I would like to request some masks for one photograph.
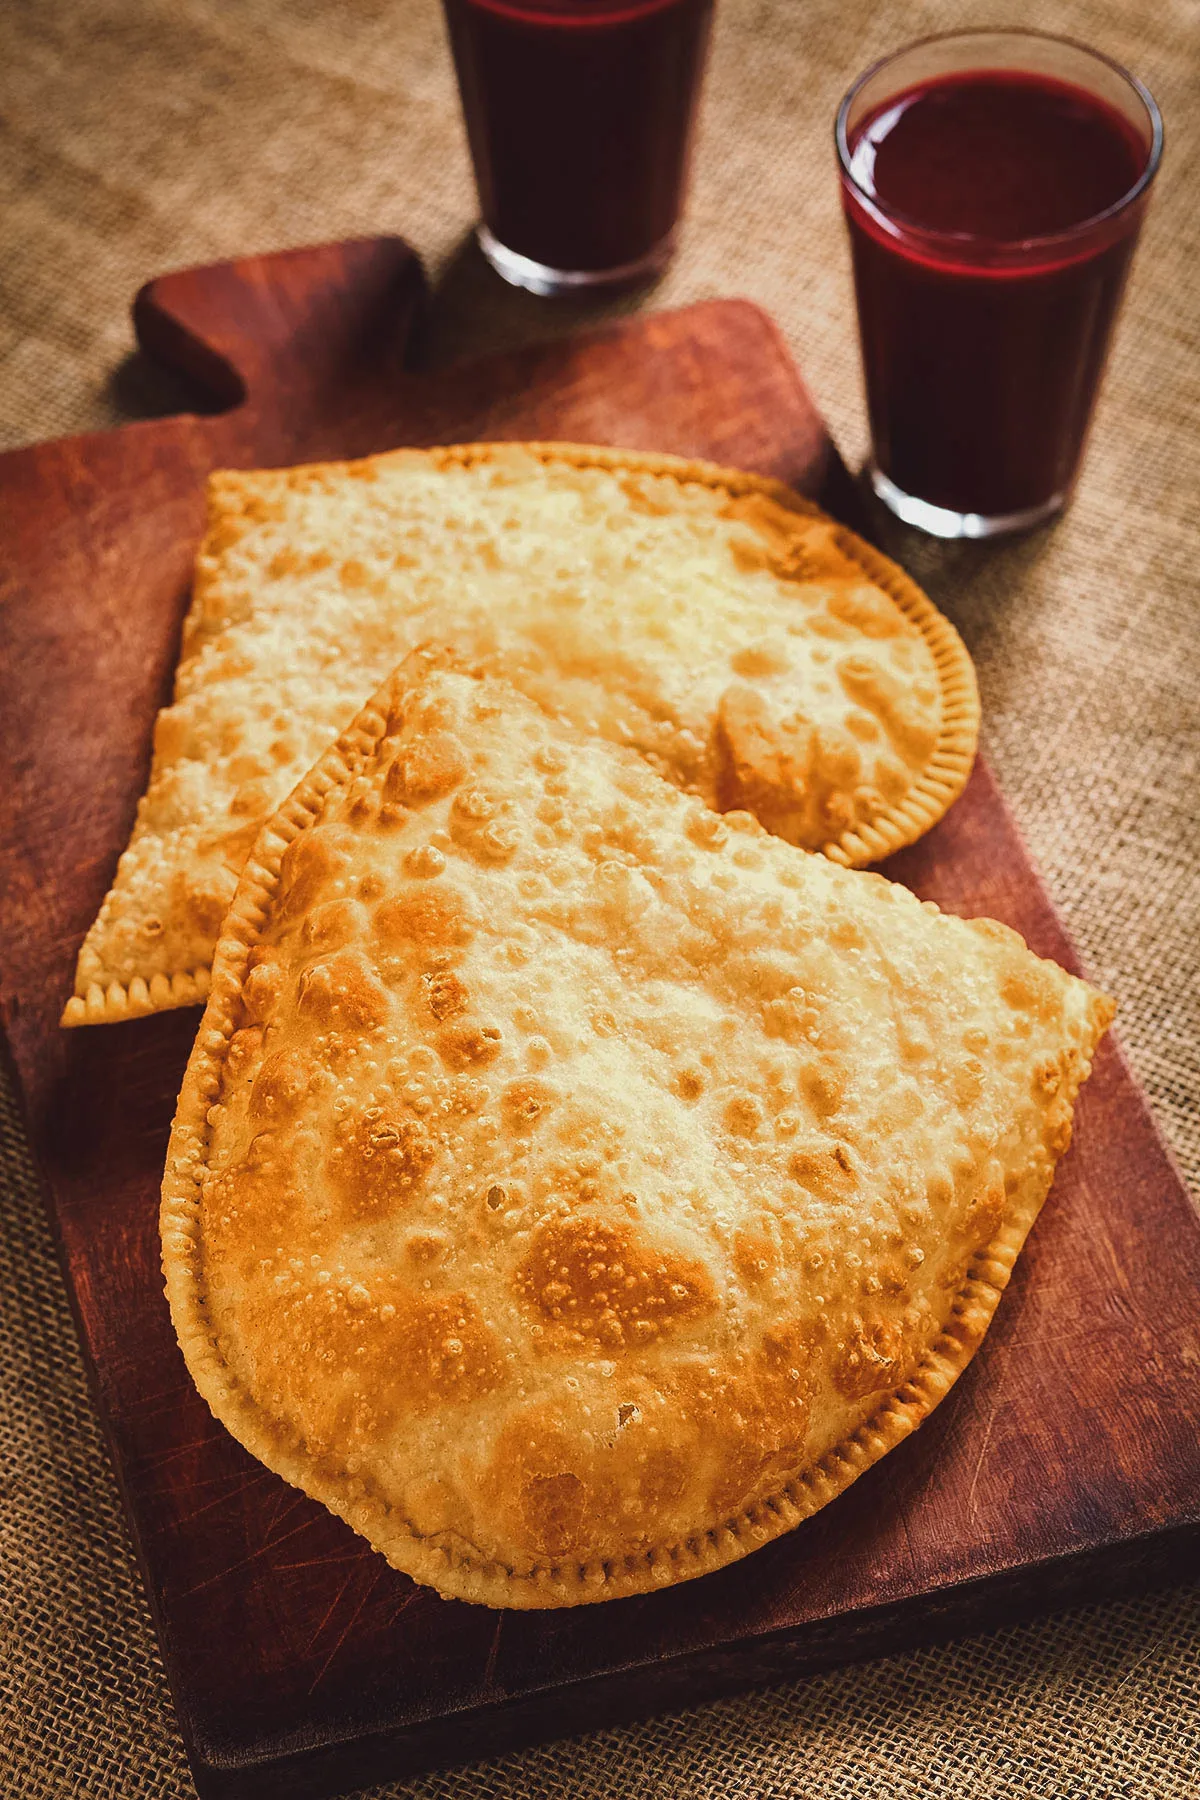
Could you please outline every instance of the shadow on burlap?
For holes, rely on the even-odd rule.
[[[604,309],[555,311],[503,288],[466,244],[474,206],[437,0],[11,0],[0,12],[0,198],[7,228],[0,268],[0,442],[17,443],[179,406],[180,395],[129,355],[128,299],[147,276],[180,264],[385,229],[408,235],[442,282],[429,351],[435,360],[576,327]],[[1137,69],[1163,103],[1169,142],[1079,496],[1061,525],[1003,548],[937,547],[895,530],[881,533],[961,628],[980,669],[987,750],[1091,975],[1119,997],[1122,1040],[1186,1175],[1200,1187],[1200,806],[1200,596],[1197,155],[1199,27],[1190,0],[1134,5],[1111,0],[1022,0],[1001,17],[1088,39]],[[1200,1784],[1200,1604],[1187,1592],[1086,1611],[382,1791],[416,1800],[588,1800],[638,1794],[657,1800],[869,1800],[1184,1799]],[[191,1792],[143,1599],[18,1124],[6,1096],[0,1108],[0,1787],[6,1800],[174,1800]],[[849,279],[832,166],[829,124],[842,87],[870,57],[924,31],[981,21],[966,1],[721,0],[686,244],[652,306],[741,292],[773,311],[850,461],[865,448]]]

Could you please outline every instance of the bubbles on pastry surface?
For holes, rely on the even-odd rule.
[[[384,798],[406,806],[423,806],[452,791],[468,774],[470,767],[468,756],[460,740],[451,733],[432,730],[422,735],[409,738],[388,769],[384,781]]]
[[[725,1105],[723,1119],[726,1129],[737,1136],[744,1138],[754,1138],[762,1127],[765,1119],[764,1107],[758,1097],[752,1093],[746,1092],[732,1096]]]
[[[446,867],[446,858],[440,849],[432,843],[425,843],[414,846],[404,857],[404,869],[407,874],[418,879],[432,879],[442,874]]]
[[[405,1115],[390,1116],[374,1109],[375,1117],[353,1113],[336,1127],[326,1166],[331,1182],[351,1216],[362,1218],[391,1213],[409,1202],[431,1167],[437,1154],[437,1139],[421,1121]]]
[[[698,1100],[706,1090],[707,1083],[703,1072],[693,1064],[677,1070],[674,1081],[675,1090],[682,1099],[689,1101]]]
[[[469,990],[459,976],[449,970],[436,969],[427,972],[421,976],[421,986],[428,1011],[434,1019],[440,1023],[466,1011],[470,1000]]]
[[[340,949],[364,935],[365,915],[362,908],[349,899],[333,899],[311,906],[305,914],[300,929],[300,941],[306,951],[328,952]]]
[[[352,841],[346,828],[334,825],[318,825],[297,835],[284,851],[280,866],[280,878],[272,914],[272,922],[276,933],[297,921],[317,904],[317,900],[349,869]]]
[[[501,1095],[501,1105],[504,1118],[510,1129],[516,1132],[528,1132],[544,1121],[561,1097],[560,1091],[547,1082],[528,1076],[509,1083]]]
[[[374,929],[385,943],[425,950],[462,947],[471,941],[475,928],[475,908],[461,889],[439,881],[437,885],[416,887],[380,903],[373,913]]]
[[[701,1263],[653,1245],[631,1228],[602,1218],[576,1215],[547,1220],[538,1230],[517,1274],[517,1294],[557,1328],[564,1342],[614,1347],[649,1343],[713,1309],[717,1301],[710,1274]]]
[[[530,918],[511,872],[500,872],[496,890],[478,888],[461,846],[447,844],[452,885],[461,882],[479,904],[469,943],[421,949],[406,935],[394,950],[408,977],[390,995],[398,1034],[422,1034],[427,1062],[391,1056],[376,1036],[349,1050],[351,1098],[361,1100],[370,1058],[378,1065],[371,1090],[382,1092],[402,1059],[404,1076],[381,1109],[393,1122],[403,1117],[441,1146],[426,1176],[411,1189],[389,1244],[410,1288],[433,1300],[449,1289],[474,1291],[499,1359],[536,1341],[538,1358],[564,1358],[594,1414],[596,1438],[638,1447],[655,1428],[652,1415],[616,1423],[616,1406],[639,1402],[636,1384],[611,1384],[604,1405],[595,1401],[597,1355],[644,1342],[670,1367],[725,1318],[722,1284],[779,1318],[785,1269],[792,1308],[812,1308],[818,1278],[829,1303],[830,1332],[867,1338],[874,1315],[905,1299],[905,1282],[925,1278],[902,1262],[900,1244],[880,1252],[875,1228],[852,1241],[836,1234],[850,1212],[893,1230],[896,1217],[872,1193],[873,1168],[859,1167],[852,1210],[833,1188],[837,1163],[825,1164],[831,1191],[825,1198],[799,1183],[786,1158],[796,1148],[860,1143],[854,1134],[868,1111],[854,1069],[833,1112],[822,1115],[800,1083],[800,1067],[826,1061],[819,1028],[831,997],[803,971],[799,998],[782,1009],[793,1036],[760,1033],[760,1007],[782,996],[764,985],[766,969],[697,959],[679,995],[664,975],[646,980],[640,945],[612,977],[610,948],[580,945],[558,871],[543,864],[543,898],[557,907],[524,969],[509,968],[497,949]],[[781,964],[795,959],[794,938],[810,933],[817,965],[832,956],[827,919],[810,897],[786,898],[771,845],[760,869],[737,876],[721,908],[738,937],[778,937]],[[803,1333],[797,1324],[795,1346],[781,1341],[746,1363],[744,1386],[728,1396],[762,1434],[765,1456],[799,1455],[787,1385],[804,1387]],[[338,1302],[347,1315],[381,1320],[387,1306],[396,1332],[414,1328],[424,1347],[418,1389],[435,1362],[445,1394],[469,1394],[445,1370],[471,1353],[471,1334],[447,1314],[436,1321],[442,1336],[427,1343],[403,1291],[385,1290],[365,1264],[355,1270],[367,1299]],[[643,1248],[593,1242],[581,1273],[572,1247],[548,1258],[540,1289],[528,1279],[547,1216],[566,1205],[593,1210],[610,1226],[628,1220]],[[683,928],[682,885],[712,866],[728,868],[728,853],[701,857],[672,820],[676,863],[668,864],[663,831],[652,829],[656,865],[679,871],[652,893],[672,955]],[[642,1144],[593,1138],[576,1154],[572,1122],[592,1081],[615,1114],[614,1094],[636,1096],[648,1139],[668,1120],[662,1139]],[[471,1017],[496,1023],[504,1046],[480,1064],[452,1068],[434,1042],[440,1027]],[[693,1264],[712,1285],[713,1309],[705,1311],[691,1270],[664,1284],[669,1304],[698,1308],[672,1324],[645,1299],[658,1265],[674,1254]],[[371,847],[388,878],[381,900],[398,898],[415,876],[402,862],[411,836]],[[732,1081],[762,1108],[761,1128],[732,1142],[723,1134]],[[711,1192],[685,1199],[677,1175],[694,1150],[712,1156]],[[505,1094],[527,1077],[563,1097],[523,1118]],[[443,1249],[425,1263],[399,1250],[411,1226],[418,1232],[442,1231]],[[452,801],[444,797],[409,827],[413,836],[448,819]],[[365,1260],[384,1242],[364,1220],[354,1241]],[[457,1009],[440,1019],[431,1001],[447,976]],[[525,1062],[528,1038],[542,1038],[549,1062],[545,1072]],[[587,784],[576,770],[570,807],[589,819]],[[532,780],[519,796],[527,820],[547,796]],[[858,1020],[864,1057],[869,1060],[876,1021],[866,1011]],[[471,1284],[493,1259],[502,1295]],[[703,1086],[694,1097],[678,1085],[678,1071],[693,1067]],[[303,1277],[310,1287],[335,1285],[328,1268]],[[752,1476],[729,1474],[738,1505]],[[837,1323],[850,1306],[863,1321],[850,1332]],[[601,1283],[631,1280],[615,1304]],[[505,768],[494,764],[486,781],[503,793]],[[522,1206],[511,1198],[516,1180],[529,1184]],[[761,901],[769,878],[776,911]],[[705,1220],[720,1220],[719,1234],[707,1237]],[[590,1470],[574,1475],[595,1493]],[[719,1031],[711,1011],[729,1014]],[[474,771],[459,792],[484,779]],[[694,1228],[699,1253],[685,1248]],[[690,914],[685,929],[699,942]]]
[[[455,1018],[442,1027],[436,1036],[437,1047],[445,1063],[452,1069],[463,1069],[490,1062],[499,1055],[504,1046],[503,1032],[498,1024],[472,1017]]]
[[[252,1120],[266,1124],[294,1116],[300,1112],[310,1091],[313,1072],[308,1058],[295,1047],[282,1049],[267,1057],[260,1066],[251,1092],[249,1114]]]
[[[382,1026],[390,1016],[388,993],[372,972],[360,951],[347,949],[302,969],[297,984],[297,1008],[301,1015],[310,1017],[320,1024],[345,1029],[371,1030]]]

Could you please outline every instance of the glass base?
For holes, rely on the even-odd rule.
[[[477,228],[477,238],[484,255],[500,276],[510,284],[543,296],[553,296],[645,282],[660,274],[669,261],[675,247],[676,231],[672,230],[644,256],[632,262],[607,270],[562,270],[533,260],[503,245],[482,222]]]
[[[1067,498],[1065,491],[1055,494],[1046,501],[1021,511],[1000,515],[961,512],[935,505],[907,493],[899,487],[872,462],[868,466],[868,473],[874,492],[887,508],[903,522],[941,539],[988,539],[1027,530],[1045,522],[1062,510]]]

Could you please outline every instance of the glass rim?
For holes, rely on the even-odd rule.
[[[975,27],[956,31],[930,34],[909,42],[875,60],[855,78],[841,100],[835,117],[834,134],[841,177],[867,212],[894,237],[912,235],[961,253],[974,245],[1000,255],[1041,251],[1069,245],[1119,217],[1146,192],[1158,171],[1165,142],[1162,114],[1151,92],[1141,80],[1113,58],[1076,39],[1058,34],[1017,27]],[[1068,47],[1107,67],[1128,85],[1145,107],[1152,130],[1146,164],[1130,188],[1108,207],[1056,232],[1020,238],[994,239],[971,232],[952,232],[925,225],[903,213],[883,209],[876,196],[868,193],[852,172],[846,121],[855,99],[866,83],[898,59],[930,46],[976,39],[1001,39],[1038,42]]]

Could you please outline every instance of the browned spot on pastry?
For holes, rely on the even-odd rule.
[[[632,511],[649,516],[669,516],[678,505],[677,490],[673,492],[673,484],[665,484],[654,476],[635,473],[618,476],[618,483]]]
[[[769,643],[758,643],[745,646],[735,651],[730,660],[730,665],[735,673],[747,679],[784,674],[790,666],[788,657],[782,649]]]
[[[390,1388],[396,1411],[430,1412],[447,1403],[466,1402],[490,1392],[500,1381],[503,1367],[497,1341],[471,1294],[462,1292],[417,1298],[397,1304],[394,1333],[383,1334],[378,1359],[381,1376],[391,1376]]]
[[[303,1213],[294,1155],[280,1133],[265,1130],[252,1139],[242,1159],[220,1174],[209,1178],[204,1184],[203,1199],[207,1256],[211,1255],[218,1266],[225,1260],[243,1272],[257,1267],[264,1243],[295,1242]]]
[[[883,725],[892,741],[910,766],[923,765],[932,754],[937,742],[937,720],[928,709],[922,708],[909,688],[889,670],[866,655],[851,655],[838,664],[839,679],[848,697],[875,715]],[[877,766],[876,779],[880,786],[884,785]]]
[[[529,1131],[544,1118],[559,1098],[558,1090],[549,1084],[534,1077],[524,1077],[513,1082],[504,1090],[501,1101],[504,1117],[510,1128],[516,1131]]]
[[[1064,1102],[1057,1102],[1048,1114],[1045,1136],[1045,1144],[1055,1158],[1060,1157],[1069,1149],[1073,1134],[1071,1106]]]
[[[470,906],[461,890],[439,882],[436,886],[416,888],[377,907],[374,914],[375,929],[387,943],[413,945],[422,951],[463,946],[468,942],[474,930]]]
[[[249,1109],[251,1119],[264,1125],[275,1123],[296,1115],[309,1091],[311,1070],[306,1056],[296,1049],[285,1049],[265,1058],[252,1087]]]
[[[243,1007],[248,1020],[267,1022],[275,1009],[285,984],[284,964],[279,952],[270,946],[260,945],[251,952],[248,972],[242,984]]]
[[[215,938],[223,922],[236,889],[236,874],[227,867],[223,866],[207,869],[204,875],[188,878],[182,882],[182,892],[175,895],[189,924],[196,931]]]
[[[456,796],[451,808],[452,830],[456,827],[467,830],[474,830],[494,817],[498,809],[498,803],[485,791],[479,788],[461,790]]]
[[[285,546],[276,552],[268,565],[267,574],[272,579],[279,579],[300,573],[304,566],[304,557],[292,546]]]
[[[881,734],[877,721],[868,714],[856,709],[851,709],[847,714],[844,722],[846,727],[854,737],[865,743],[877,744]]]
[[[1054,1020],[1061,1011],[1061,983],[1056,981],[1049,968],[1022,958],[1020,966],[1009,972],[1003,979],[1000,990],[1002,999],[1016,1010],[1031,1012],[1045,1020]]]
[[[824,1057],[804,1065],[799,1077],[801,1091],[819,1117],[827,1117],[838,1109],[844,1097],[846,1078],[843,1068],[831,1057]]]
[[[815,732],[815,772],[822,784],[838,791],[851,790],[858,781],[862,771],[862,760],[858,746],[850,733],[835,725],[823,725]]]
[[[671,1251],[658,1251],[628,1226],[579,1215],[549,1221],[540,1227],[516,1278],[520,1298],[560,1328],[559,1337],[569,1343],[614,1347],[649,1344],[715,1307],[712,1279],[702,1265]]]
[[[503,1371],[498,1345],[472,1297],[464,1293],[430,1296],[415,1294],[395,1275],[373,1284],[332,1278],[329,1270],[311,1267],[307,1258],[299,1272],[284,1271],[257,1339],[256,1390],[282,1417],[297,1418],[313,1450],[336,1447],[341,1455],[362,1445],[375,1445],[402,1419],[475,1400],[495,1388]]]
[[[499,819],[491,821],[478,830],[470,834],[467,846],[474,857],[485,862],[502,863],[510,859],[520,845],[521,835],[515,824]]]
[[[1024,938],[1012,928],[994,919],[982,917],[963,921],[971,932],[996,944],[1006,946],[1014,952],[1023,951],[1027,948]]]
[[[723,811],[741,807],[764,818],[801,806],[815,756],[815,730],[811,722],[796,714],[786,725],[774,718],[765,699],[753,689],[733,685],[721,697],[718,709],[718,742],[723,754],[725,780],[720,798]]]
[[[272,802],[276,797],[274,784],[266,778],[245,780],[235,792],[230,802],[229,812],[236,817],[249,820],[240,835],[256,827],[272,808]]]
[[[389,1011],[387,992],[374,976],[360,951],[344,950],[303,970],[298,983],[297,1000],[298,1011],[325,1026],[371,1029],[385,1024]]]
[[[651,1542],[669,1540],[675,1519],[685,1521],[688,1492],[698,1460],[703,1461],[700,1427],[694,1409],[680,1410],[691,1398],[668,1376],[657,1393],[634,1375],[626,1375],[606,1405],[572,1416],[556,1407],[528,1405],[511,1415],[482,1472],[481,1497],[488,1513],[524,1555],[571,1563],[645,1549]]]
[[[423,976],[423,985],[428,1007],[434,1018],[440,1022],[464,1012],[470,999],[468,989],[458,976],[448,971],[437,971]]]
[[[705,1091],[706,1082],[703,1073],[697,1068],[690,1066],[679,1070],[675,1079],[675,1088],[680,1097],[690,1101],[699,1099]]]
[[[358,934],[358,920],[360,916],[354,902],[340,898],[317,905],[305,917],[301,932],[301,940],[306,950],[324,952],[336,950],[351,942]]]
[[[430,731],[425,735],[406,744],[388,770],[385,780],[385,795],[391,801],[411,806],[427,803],[448,793],[462,781],[471,766],[461,742],[450,732]]]
[[[685,829],[688,838],[700,848],[712,851],[719,849],[725,842],[728,834],[726,824],[714,813],[705,809],[691,813],[686,820]]]
[[[578,1477],[568,1472],[555,1475],[534,1476],[525,1483],[521,1495],[526,1527],[531,1541],[543,1554],[562,1555],[580,1541],[587,1500],[587,1489]]]
[[[853,1166],[849,1152],[843,1144],[796,1148],[788,1159],[788,1174],[808,1191],[822,1199],[843,1199],[852,1191],[854,1186]]]
[[[765,566],[782,579],[801,581],[862,577],[861,572],[837,545],[836,528],[828,521],[813,520],[791,511],[764,494],[748,494],[732,499],[723,510],[724,516],[742,521],[752,528],[756,536],[729,540],[736,565],[746,573]]]
[[[969,1242],[974,1246],[983,1246],[990,1242],[996,1235],[1004,1221],[1006,1196],[1003,1179],[998,1177],[986,1183],[977,1194],[968,1209],[964,1222],[964,1228]]]
[[[373,1119],[360,1115],[340,1125],[326,1163],[329,1177],[350,1215],[358,1220],[393,1213],[407,1202],[436,1157],[437,1143],[424,1125],[413,1118],[380,1116]]]
[[[830,614],[869,638],[882,639],[899,635],[905,630],[904,620],[896,604],[881,590],[860,580],[840,585],[831,592],[826,603]]]
[[[779,1267],[779,1253],[777,1247],[770,1237],[763,1233],[744,1229],[736,1233],[734,1240],[734,1265],[739,1275],[748,1286],[753,1287],[760,1285]]]
[[[726,1379],[710,1404],[712,1425],[720,1444],[719,1471],[711,1489],[711,1505],[718,1515],[733,1515],[796,1472],[804,1460],[805,1438],[810,1417],[811,1369],[813,1357],[813,1328],[805,1322],[784,1320],[765,1329],[756,1351],[737,1372]]]
[[[260,493],[248,495],[243,502],[244,515],[248,520],[258,523],[278,523],[283,521],[286,515],[284,505],[281,499],[273,495]]]
[[[817,1010],[811,1005],[803,989],[798,987],[767,1002],[763,1009],[763,1026],[768,1036],[783,1039],[794,1044],[814,1040],[818,1031],[819,1017]]]
[[[719,802],[724,809],[739,809],[793,841],[816,846],[843,832],[854,819],[853,791],[860,781],[862,762],[859,749],[851,734],[835,726],[816,726],[801,714],[776,718],[764,697],[751,689],[733,685],[722,695],[718,708],[717,744],[722,764],[719,776]]]
[[[764,1120],[764,1111],[761,1103],[755,1095],[747,1093],[736,1095],[727,1102],[724,1114],[724,1124],[732,1134],[745,1137],[753,1137],[760,1130]]]
[[[908,768],[897,756],[882,751],[874,757],[873,768],[874,791],[879,793],[885,805],[897,802],[907,793],[911,783],[911,775]]]
[[[859,1321],[857,1329],[836,1348],[831,1367],[834,1386],[846,1399],[857,1400],[897,1385],[901,1378],[904,1347],[902,1334],[894,1324],[882,1318]]]
[[[299,834],[284,851],[280,867],[280,881],[272,919],[277,929],[284,929],[308,912],[316,903],[323,890],[349,867],[345,827],[319,826]]]
[[[442,851],[432,844],[421,844],[413,847],[405,856],[404,867],[407,873],[419,879],[433,879],[445,871],[446,859]]]
[[[437,1046],[440,1054],[449,1067],[460,1070],[490,1062],[499,1054],[503,1044],[502,1033],[498,1026],[470,1018],[462,1018],[443,1026],[437,1037]]]
[[[507,1538],[526,1556],[584,1562],[602,1545],[609,1549],[622,1538],[618,1488],[603,1465],[608,1460],[598,1444],[586,1445],[549,1407],[527,1406],[508,1419],[482,1472],[482,1496],[489,1516],[499,1520]]]
[[[448,1241],[444,1233],[435,1230],[413,1231],[405,1240],[404,1247],[405,1255],[416,1265],[426,1267],[438,1261],[448,1250]]]

